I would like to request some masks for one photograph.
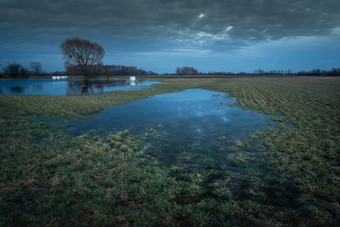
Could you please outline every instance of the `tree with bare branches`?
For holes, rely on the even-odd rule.
[[[42,67],[40,62],[37,62],[33,61],[29,63],[31,71],[32,74],[35,75],[40,75],[42,72]]]
[[[105,52],[103,48],[97,43],[93,43],[88,40],[76,38],[66,39],[60,46],[64,56],[65,60],[65,65],[66,69],[73,66],[78,66],[85,79],[87,79],[89,75],[93,70],[94,66],[97,64],[102,64],[102,60],[104,56]]]

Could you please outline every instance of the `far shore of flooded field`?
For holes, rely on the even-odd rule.
[[[148,88],[152,85],[160,82],[155,80],[137,79],[139,80],[121,79],[90,79],[86,80],[82,79],[63,79],[36,79],[14,80],[6,80],[0,81],[0,94],[11,94],[34,95],[51,95],[55,96],[62,95],[87,95],[91,94],[94,95],[103,94],[106,92],[118,90],[138,90]]]

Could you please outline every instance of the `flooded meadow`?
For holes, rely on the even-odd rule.
[[[54,96],[67,95],[71,95],[90,94],[97,95],[102,94],[106,92],[118,90],[137,90],[147,88],[149,88],[151,85],[160,83],[154,80],[145,80],[131,81],[127,79],[91,79],[87,80],[79,79],[63,79],[59,80],[43,79],[27,79],[25,80],[0,80],[0,94],[10,94],[33,95],[49,95]]]
[[[339,189],[337,181],[339,172],[337,167],[339,131],[337,117],[339,113],[339,83],[338,79],[264,78],[233,78],[229,79],[162,79],[158,81],[141,80],[134,85],[116,81],[114,86],[107,81],[98,83],[82,95],[83,83],[79,81],[57,81],[65,84],[56,92],[49,87],[50,94],[33,95],[30,88],[26,88],[27,93],[5,93],[6,88],[2,85],[1,104],[1,158],[3,162],[1,169],[1,203],[3,222],[21,225],[29,219],[31,223],[42,224],[64,223],[68,224],[129,225],[216,225],[220,226],[251,225],[277,225],[322,224],[331,225],[337,222],[338,199]]]

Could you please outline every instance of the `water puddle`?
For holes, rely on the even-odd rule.
[[[85,133],[107,137],[110,134],[125,130],[121,135],[125,137],[131,136],[140,142],[136,151],[144,150],[148,157],[169,168],[170,174],[180,180],[195,182],[201,188],[207,196],[230,196],[246,199],[259,193],[270,198],[272,189],[279,185],[279,173],[273,171],[267,164],[263,154],[267,152],[262,143],[262,138],[258,138],[257,134],[267,129],[277,129],[279,122],[271,120],[272,116],[267,115],[252,111],[244,110],[233,104],[236,100],[224,93],[201,89],[190,89],[181,92],[158,95],[147,99],[108,108],[88,119],[70,120],[65,128],[68,133],[75,136]],[[296,193],[289,189],[286,199]],[[285,193],[284,187],[279,193]]]
[[[77,135],[93,130],[98,134],[104,134],[113,133],[118,131],[127,130],[134,135],[141,135],[146,142],[151,144],[150,153],[165,164],[170,166],[185,163],[212,163],[215,167],[224,165],[230,157],[237,161],[230,164],[237,165],[240,163],[244,163],[246,159],[256,153],[254,146],[255,142],[248,138],[270,127],[275,127],[275,123],[270,120],[271,116],[244,110],[236,106],[230,106],[235,100],[226,96],[226,94],[208,90],[198,89],[190,89],[181,92],[158,95],[148,99],[109,108],[95,115],[91,118],[78,120],[71,122],[67,129],[70,134]],[[240,154],[238,154],[240,150],[244,151]]]
[[[272,116],[261,114],[256,112],[246,111],[236,106],[230,107],[228,104],[235,102],[234,98],[226,97],[226,94],[202,89],[190,89],[180,92],[158,95],[148,99],[109,108],[96,115],[88,119],[82,119],[75,122],[68,130],[73,134],[78,134],[89,130],[104,131],[117,131],[127,129],[131,132],[137,133],[143,130],[152,128],[156,130],[160,129],[168,131],[172,137],[176,137],[179,141],[201,137],[225,136],[229,139],[239,137],[240,135],[259,132],[268,127],[268,121]]]

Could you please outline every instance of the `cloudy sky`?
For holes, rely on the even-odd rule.
[[[340,0],[172,0],[42,0],[0,0],[0,64],[5,65],[11,62],[18,62],[27,67],[30,61],[40,61],[45,71],[64,70],[63,60],[60,45],[66,38],[78,37],[99,43],[105,50],[104,64],[118,64],[131,65],[161,73],[173,73],[178,66],[192,66],[203,72],[220,71],[241,72],[251,72],[260,68],[265,70],[276,69],[308,70],[316,68],[327,69],[340,66]]]

